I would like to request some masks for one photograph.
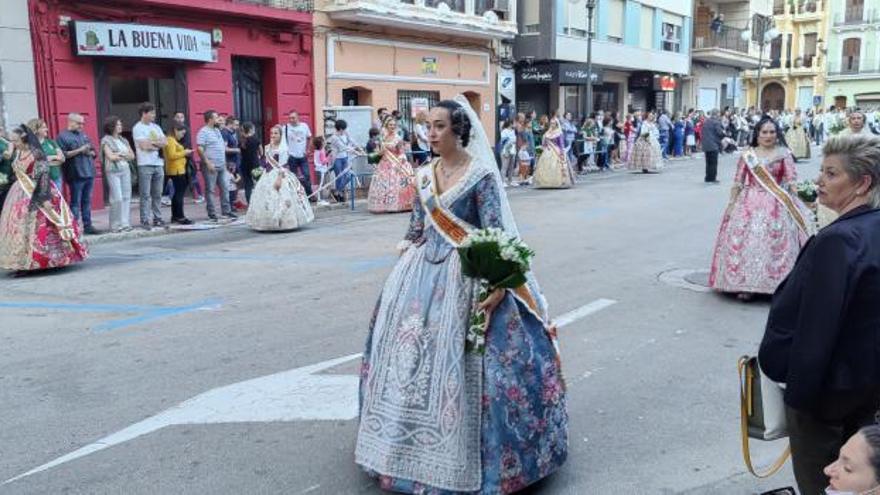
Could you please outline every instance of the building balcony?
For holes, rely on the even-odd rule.
[[[773,9],[773,15],[779,17],[790,18],[794,21],[801,22],[811,21],[820,19],[824,10],[824,0],[774,0]]]
[[[863,62],[857,59],[851,61],[830,63],[828,68],[827,77],[829,81],[874,79],[880,78],[880,64],[873,62]]]
[[[317,1],[316,9],[327,13],[332,20],[370,24],[475,39],[511,39],[517,35],[515,8],[516,0],[322,0]]]
[[[694,36],[694,44],[691,52],[693,60],[746,69],[758,68],[759,57],[752,54],[751,42],[742,39],[743,30],[726,27],[719,33],[704,31]]]
[[[821,0],[800,0],[793,6],[794,8],[791,12],[793,21],[798,22],[806,22],[819,20],[822,16],[824,7]],[[791,9],[792,5],[790,3],[789,8]]]
[[[880,22],[880,16],[875,9],[855,8],[845,8],[843,13],[836,14],[833,20],[833,25],[835,28],[856,27]]]
[[[813,76],[824,71],[817,55],[807,55],[797,57],[791,60],[773,59],[763,61],[763,68],[762,73],[764,77]],[[753,78],[757,77],[757,70],[747,70],[743,72],[743,77],[748,78]]]

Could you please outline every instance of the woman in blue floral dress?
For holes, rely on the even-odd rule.
[[[415,201],[410,227],[400,247],[401,257],[384,286],[368,334],[361,375],[361,411],[355,460],[388,491],[419,494],[488,494],[516,492],[556,471],[566,460],[568,443],[566,401],[553,328],[543,322],[548,322],[546,304],[533,277],[520,291],[496,290],[483,305],[492,314],[486,336],[485,354],[465,349],[465,342],[478,282],[462,275],[460,259],[445,218],[474,229],[497,227],[514,236],[518,234],[488,142],[476,116],[462,96],[439,104],[431,111],[429,136],[433,150],[440,156],[417,172],[419,198]]]

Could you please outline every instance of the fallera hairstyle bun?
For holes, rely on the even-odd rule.
[[[466,147],[469,143],[472,125],[464,108],[458,102],[451,100],[444,100],[437,103],[436,106],[447,110],[450,116],[451,126],[452,131],[460,140],[462,146]]]

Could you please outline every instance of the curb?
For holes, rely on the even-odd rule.
[[[230,221],[208,222],[197,222],[190,226],[169,225],[163,228],[154,228],[149,231],[143,230],[136,227],[131,232],[109,233],[84,237],[88,245],[98,245],[116,242],[156,237],[193,232],[200,232],[247,225],[243,214],[238,219]],[[336,203],[324,206],[313,205],[313,210],[316,214],[316,221],[318,218],[318,214],[350,209],[350,202]],[[366,204],[366,199],[355,199],[355,211]]]

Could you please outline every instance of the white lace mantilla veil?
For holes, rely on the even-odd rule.
[[[518,229],[505,189],[503,181],[487,136],[480,119],[464,95],[459,94],[453,100],[460,105],[471,123],[471,130],[469,142],[465,149],[471,157],[471,168],[465,181],[472,182],[467,184],[468,189],[487,174],[491,174],[495,182],[500,198],[501,220],[503,229],[509,234],[516,237],[520,237]],[[544,321],[549,321],[548,305],[532,272],[527,274],[529,286],[537,300]]]

